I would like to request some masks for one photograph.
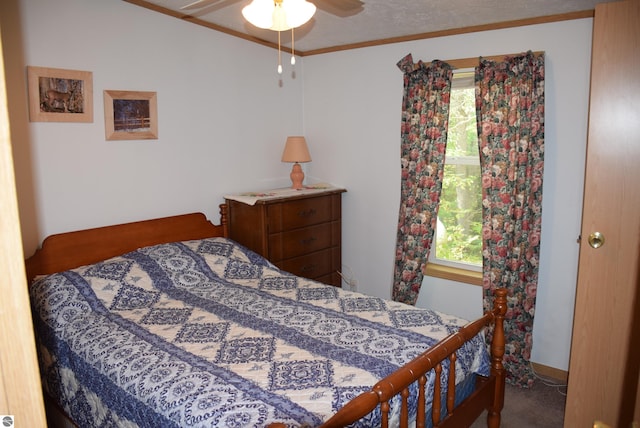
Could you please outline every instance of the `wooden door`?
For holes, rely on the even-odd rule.
[[[1,36],[0,37],[0,297],[0,414],[14,416],[14,427],[46,427],[44,407],[36,353],[26,281],[18,213],[9,127]]]
[[[640,239],[640,0],[600,4],[596,8],[594,21],[588,142],[579,265],[564,427],[591,427],[596,419],[615,427],[628,427],[633,417],[638,379],[638,358],[630,358],[630,338],[637,335],[631,325],[637,325],[637,299]],[[597,231],[604,237],[604,244],[596,249],[589,244],[589,236]]]

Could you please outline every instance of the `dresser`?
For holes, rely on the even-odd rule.
[[[249,193],[225,196],[227,206],[229,237],[237,242],[262,255],[281,269],[300,276],[336,286],[341,286],[341,278],[338,272],[341,267],[341,200],[344,189],[328,186],[301,190],[279,189],[258,193]]]

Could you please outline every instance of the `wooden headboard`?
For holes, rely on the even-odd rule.
[[[221,225],[214,225],[201,213],[194,213],[135,222],[51,235],[44,240],[41,248],[25,261],[27,281],[30,284],[35,276],[54,273],[97,262],[147,246],[170,242],[198,239],[219,236],[228,236],[226,216],[226,205],[220,205]]]

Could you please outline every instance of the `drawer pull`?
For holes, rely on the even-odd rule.
[[[316,265],[313,264],[302,266],[300,270],[305,273],[307,273],[312,272],[316,270]]]
[[[298,214],[299,217],[310,217],[316,214],[316,210],[314,209],[311,209],[307,210],[299,211]]]
[[[310,238],[302,239],[301,238],[300,243],[304,245],[308,245],[312,243],[318,239],[314,237],[308,237]]]

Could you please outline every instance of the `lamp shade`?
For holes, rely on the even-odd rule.
[[[273,15],[275,8],[273,1],[267,0],[254,0],[242,9],[242,14],[248,22],[259,28],[268,29],[273,25]]]
[[[242,9],[242,13],[246,20],[258,28],[268,29],[276,31],[283,31],[298,27],[309,21],[316,11],[316,6],[305,0],[254,0],[249,4]]]
[[[296,28],[304,24],[310,20],[316,11],[316,6],[313,4],[305,0],[283,0],[282,7],[284,9],[286,16],[286,22],[289,28]]]
[[[287,138],[285,147],[283,152],[281,162],[307,162],[311,161],[311,157],[307,146],[306,141],[304,136],[289,136]]]

